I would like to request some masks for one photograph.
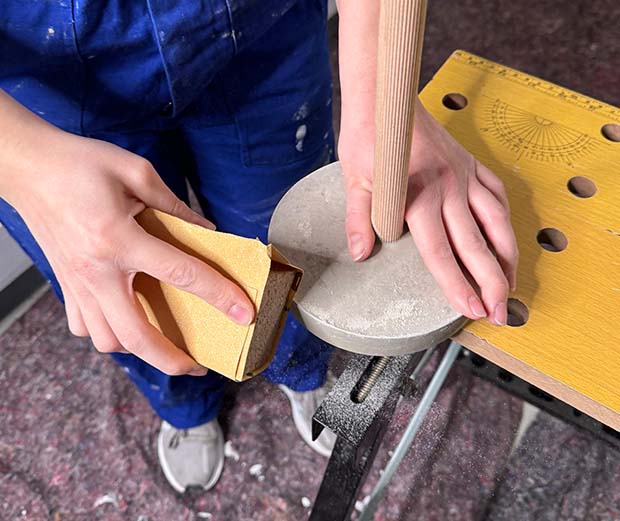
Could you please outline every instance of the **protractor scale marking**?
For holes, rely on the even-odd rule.
[[[587,134],[586,134],[509,104],[501,100],[491,100],[485,112],[487,127],[480,130],[484,132],[489,132],[500,142],[516,154],[518,160],[523,157],[544,162],[560,162],[570,164],[580,157],[591,153],[603,143]]]

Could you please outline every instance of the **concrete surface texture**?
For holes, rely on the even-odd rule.
[[[175,494],[166,483],[156,461],[155,440],[159,424],[148,405],[109,358],[95,353],[86,341],[70,337],[61,307],[50,293],[0,337],[0,520],[154,521],[184,520],[299,520],[307,517],[327,462],[304,445],[290,420],[288,402],[282,393],[259,378],[239,386],[231,385],[221,419],[231,443],[222,480],[212,492],[182,497]],[[520,446],[511,454],[513,438],[521,416],[521,402],[456,367],[440,395],[416,443],[393,482],[376,520],[608,521],[620,519],[620,453],[579,430],[540,413],[523,436]],[[430,1],[422,79],[424,83],[453,50],[460,47],[614,104],[620,104],[620,53],[618,49],[620,6],[615,0],[544,0],[448,1]],[[402,431],[415,402],[406,398],[400,405],[394,423],[361,500],[368,494],[391,445]]]
[[[377,241],[373,254],[363,263],[353,262],[348,251],[345,229],[346,197],[342,169],[338,161],[320,169],[301,180],[282,198],[275,211],[269,228],[269,239],[286,257],[292,264],[304,269],[304,276],[295,298],[295,307],[308,329],[319,337],[337,347],[362,354],[394,356],[416,352],[443,341],[460,329],[466,320],[450,306],[441,289],[426,267],[409,234],[405,234],[397,241],[390,243]]]

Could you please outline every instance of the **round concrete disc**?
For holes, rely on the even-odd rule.
[[[467,319],[452,309],[436,282],[425,266],[410,235],[405,233],[398,242],[381,244],[379,240],[371,257],[362,263],[355,263],[349,256],[345,231],[345,187],[340,163],[332,163],[307,176],[288,191],[275,210],[269,230],[269,239],[291,262],[305,270],[293,309],[304,325],[318,337],[342,349],[369,355],[401,355],[424,349],[443,341],[461,328]]]

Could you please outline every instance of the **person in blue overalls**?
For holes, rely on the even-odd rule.
[[[238,324],[250,324],[254,319],[253,307],[241,289],[209,267],[144,232],[133,217],[148,206],[200,225],[264,240],[273,209],[287,189],[309,172],[334,159],[334,137],[331,122],[331,88],[325,0],[151,0],[123,2],[104,0],[61,0],[24,3],[17,0],[3,0],[0,9],[0,221],[25,250],[65,304],[70,331],[75,335],[89,337],[97,351],[111,354],[148,399],[162,422],[157,448],[162,468],[171,485],[182,493],[188,486],[213,487],[223,469],[223,436],[217,420],[225,378],[202,367],[150,326],[134,295],[131,282],[136,272],[144,272],[206,300]],[[455,308],[472,319],[484,317],[501,326],[507,322],[507,293],[515,284],[517,249],[510,222],[507,198],[500,180],[465,151],[419,104],[416,119],[407,222],[422,257]],[[377,0],[340,0],[340,70],[342,90],[342,114],[339,153],[348,187],[347,231],[352,259],[362,261],[370,254],[375,239],[370,220],[378,7]],[[274,360],[264,376],[281,387],[291,401],[295,424],[306,441],[322,454],[330,454],[333,436],[310,442],[310,419],[324,392],[330,348],[289,317]],[[195,192],[205,217],[189,209],[187,182]],[[457,258],[481,287],[477,293],[466,280]]]

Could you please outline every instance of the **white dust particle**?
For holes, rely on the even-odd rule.
[[[212,518],[212,514],[208,512],[197,512],[197,517],[201,519],[211,520]]]
[[[95,501],[92,508],[97,508],[100,506],[107,504],[113,504],[117,508],[119,507],[117,494],[113,493],[109,493],[99,497]]]
[[[224,446],[224,453],[226,458],[229,458],[234,460],[235,461],[239,461],[240,457],[239,453],[237,452],[230,441],[227,441]]]
[[[355,509],[359,512],[363,512],[370,500],[370,495],[366,495],[361,501],[356,501],[355,505]]]
[[[310,499],[306,497],[302,497],[301,499],[301,503],[304,508],[309,508],[311,505],[311,503]]]
[[[262,464],[255,464],[250,467],[249,472],[252,476],[259,478],[261,477],[263,472],[263,468]]]

